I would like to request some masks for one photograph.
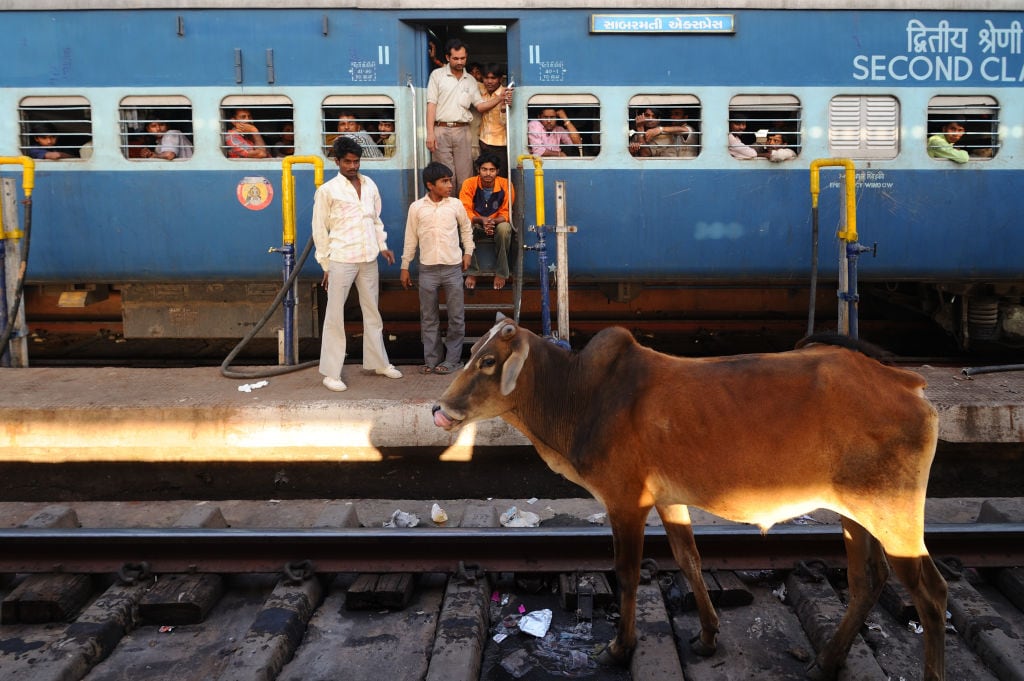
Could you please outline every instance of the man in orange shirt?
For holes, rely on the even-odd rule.
[[[462,183],[460,194],[460,199],[473,225],[474,238],[494,238],[497,246],[497,260],[493,287],[498,290],[504,287],[509,277],[508,252],[511,244],[512,226],[510,222],[510,206],[514,200],[514,191],[507,179],[499,176],[500,160],[496,154],[485,152],[475,162],[478,174]],[[476,278],[480,273],[477,257],[474,253],[465,281],[467,289],[475,288]]]

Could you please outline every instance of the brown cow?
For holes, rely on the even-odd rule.
[[[833,678],[888,577],[888,563],[909,590],[925,630],[924,679],[943,679],[946,585],[924,545],[924,511],[927,482],[939,431],[936,411],[923,396],[924,380],[913,372],[887,367],[861,353],[819,342],[785,353],[697,359],[672,357],[640,346],[624,328],[603,329],[579,354],[570,353],[503,318],[473,347],[471,359],[444,393],[434,411],[435,424],[451,431],[466,422],[500,416],[525,434],[551,469],[587,489],[606,507],[612,530],[621,614],[617,636],[608,649],[615,661],[626,662],[636,645],[635,610],[646,517],[653,506],[662,518],[674,556],[695,593],[702,628],[693,650],[706,656],[715,652],[719,621],[705,587],[687,506],[694,505],[722,517],[767,528],[778,522],[822,507],[841,514],[848,559],[849,607],[830,642],[816,656],[814,675]]]

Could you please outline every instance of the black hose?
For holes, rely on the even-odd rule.
[[[1024,370],[1024,364],[1011,364],[1009,365],[1001,365],[982,367],[972,367],[962,369],[962,374],[968,376],[990,373],[1017,371]]]
[[[227,378],[242,379],[261,378],[281,375],[310,367],[318,364],[320,360],[312,360],[294,365],[281,366],[248,372],[228,369],[231,363],[243,349],[267,323],[286,296],[302,268],[314,244],[311,235],[292,272],[263,316],[257,323],[235,347],[224,360],[220,367],[221,374]]]
[[[24,244],[19,265],[19,271],[14,298],[8,317],[8,322],[7,326],[0,335],[0,355],[5,352],[14,330],[17,314],[21,305],[26,274],[30,243],[32,207],[31,197],[27,197],[24,201],[25,207],[25,226],[23,238]],[[0,286],[4,286],[6,282],[0,282]]]

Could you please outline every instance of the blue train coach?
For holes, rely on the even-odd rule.
[[[644,291],[661,291],[658,306],[696,288],[749,291],[806,288],[811,258],[810,167],[815,158],[852,159],[859,237],[878,249],[860,268],[862,292],[931,316],[963,342],[982,337],[1012,344],[1024,341],[1022,157],[1024,153],[1024,10],[1013,0],[759,0],[708,2],[565,0],[555,6],[520,0],[462,9],[414,0],[232,2],[225,0],[0,0],[7,55],[0,73],[0,157],[28,155],[47,134],[55,156],[38,159],[28,286],[29,309],[56,310],[60,299],[118,299],[126,336],[239,337],[277,289],[282,263],[266,251],[282,241],[282,156],[324,156],[344,112],[373,137],[390,124],[397,134],[393,154],[364,155],[363,169],[381,188],[391,248],[401,251],[407,206],[422,192],[416,173],[427,161],[424,122],[426,82],[446,39],[457,36],[468,45],[470,62],[501,63],[516,89],[507,124],[512,162],[529,152],[528,124],[548,108],[563,109],[581,135],[561,156],[525,163],[526,225],[533,223],[533,172],[566,183],[569,221],[580,230],[570,238],[571,285],[606,295],[602,303],[630,311]],[[822,172],[823,278],[836,277],[829,248],[844,205],[843,174]],[[239,109],[248,112],[265,153],[252,158],[234,155],[225,135]],[[308,238],[313,168],[295,165],[298,247]],[[148,152],[153,120],[181,133],[190,148],[170,160]],[[316,334],[311,302],[320,271],[308,263],[300,287],[304,335]],[[952,122],[963,129],[951,153],[930,156],[928,143]],[[398,294],[398,268],[382,264],[386,307]],[[689,134],[647,133],[684,124]],[[19,168],[5,164],[2,177],[18,179]]]

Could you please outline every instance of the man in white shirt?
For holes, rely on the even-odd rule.
[[[383,322],[378,308],[379,288],[378,255],[382,255],[388,264],[395,264],[394,253],[387,248],[385,228],[380,218],[381,198],[374,181],[359,172],[363,149],[355,139],[341,135],[333,143],[333,157],[339,169],[339,175],[317,188],[314,199],[312,230],[316,251],[315,258],[324,270],[322,285],[329,291],[323,331],[319,371],[324,376],[323,383],[329,390],[341,392],[348,388],[341,378],[346,352],[346,337],[344,327],[344,304],[354,282],[357,288],[363,320],[363,368],[390,378],[402,378],[402,373],[389,363],[383,340]]]

